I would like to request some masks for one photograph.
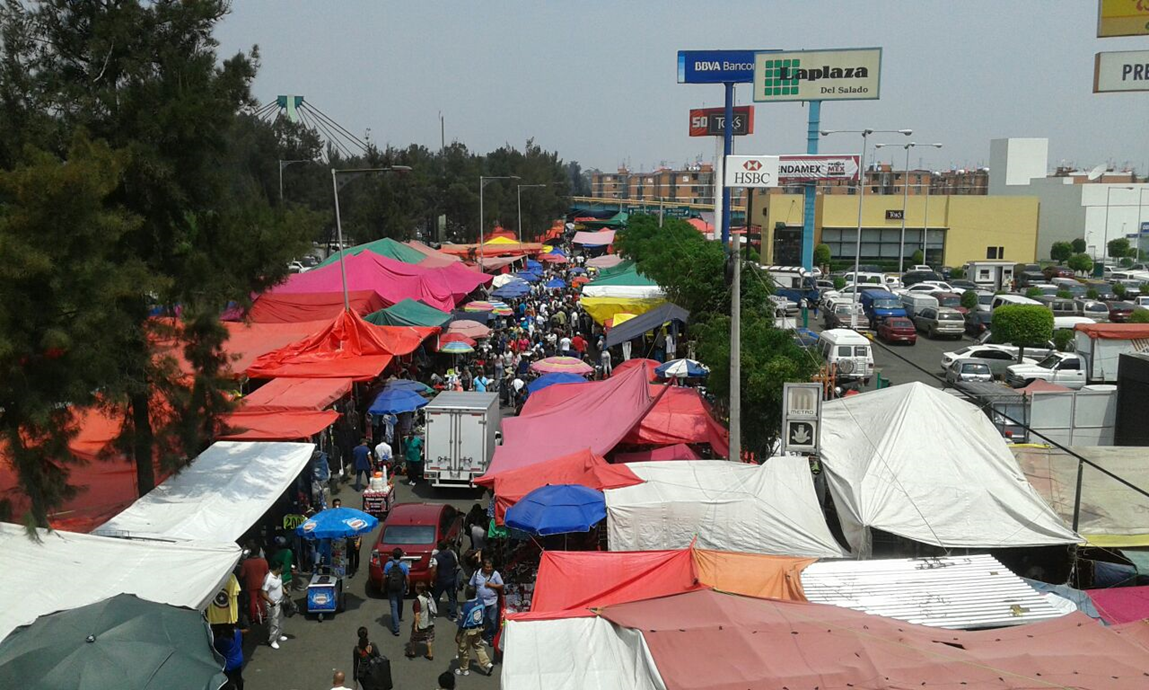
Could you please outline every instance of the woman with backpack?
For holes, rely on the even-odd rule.
[[[359,640],[353,650],[353,676],[358,686],[365,690],[389,690],[393,687],[390,670],[390,663],[368,639],[368,631],[366,627],[360,627],[357,632]]]
[[[416,655],[416,649],[419,644],[426,644],[426,649],[425,659],[433,660],[433,644],[435,636],[434,621],[437,614],[437,606],[428,591],[426,583],[419,581],[415,585],[416,596],[413,606],[413,618],[411,636],[406,648],[406,656],[413,659]]]

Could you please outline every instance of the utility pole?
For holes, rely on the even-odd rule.
[[[734,261],[731,298],[730,365],[730,428],[729,459],[733,461],[741,461],[741,455],[741,331],[740,318],[741,304],[740,289],[742,256],[736,244],[738,238],[732,232],[730,236],[731,244],[729,256]],[[724,210],[729,209],[728,203]]]

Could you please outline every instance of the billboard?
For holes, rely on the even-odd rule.
[[[678,83],[714,84],[729,83],[749,83],[753,80],[755,55],[759,51],[749,50],[705,50],[703,51],[679,51],[677,67]]]
[[[689,135],[693,137],[700,136],[723,136],[724,132],[725,108],[690,109],[690,116]],[[736,106],[734,110],[734,136],[745,136],[753,133],[753,106]]]
[[[760,52],[755,54],[752,93],[754,102],[793,101],[864,100],[879,98],[880,84],[881,48],[834,50]]]
[[[1095,56],[1093,93],[1101,93],[1144,91],[1149,90],[1149,51],[1098,52]]]
[[[856,155],[801,155],[780,155],[779,172],[779,180],[781,184],[793,184],[831,180],[844,180],[855,181],[859,178],[860,157]]]
[[[732,155],[726,157],[725,172],[725,187],[757,188],[774,187],[778,186],[778,178],[779,160],[778,156],[752,156]]]
[[[1098,17],[1097,38],[1111,37],[1149,35],[1149,4],[1142,0],[1099,0],[1098,7]]]

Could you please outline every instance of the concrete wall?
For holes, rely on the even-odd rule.
[[[1033,178],[1043,178],[1047,175],[1048,157],[1048,138],[1010,138],[991,140],[989,195],[1007,194],[1006,187],[1027,185]]]

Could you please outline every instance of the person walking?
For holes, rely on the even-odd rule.
[[[358,641],[353,650],[353,677],[358,686],[365,690],[385,690],[391,687],[390,678],[390,662],[378,652],[378,647],[369,640],[367,627],[360,627],[357,631]]]
[[[389,475],[392,462],[393,454],[392,446],[386,439],[382,439],[374,448],[376,462],[384,467]]]
[[[260,591],[262,597],[267,606],[269,631],[268,642],[271,648],[279,650],[279,642],[289,639],[282,633],[282,607],[284,596],[283,580],[282,579],[283,565],[282,561],[271,563],[269,572],[265,578]]]
[[[423,440],[416,429],[416,432],[407,438],[406,443],[405,452],[408,471],[409,486],[416,486],[418,480],[422,478],[422,474],[423,460],[422,456],[423,448]]]
[[[447,600],[447,610],[449,619],[455,620],[458,605],[457,600],[458,572],[459,563],[457,554],[451,549],[447,540],[438,542],[438,549],[431,559],[430,563],[433,585],[432,596],[437,608],[441,597],[445,592]]]
[[[601,351],[600,359],[602,375],[604,379],[610,377],[613,370],[612,363],[612,356],[608,348],[603,347]]]
[[[455,674],[461,676],[468,676],[470,672],[470,652],[474,648],[476,657],[484,673],[490,675],[493,669],[493,665],[482,643],[482,632],[484,625],[484,608],[478,597],[475,586],[468,585],[465,591],[466,601],[461,608],[455,640],[457,645],[458,663]]]
[[[331,690],[352,690],[345,686],[346,679],[344,671],[334,671]]]
[[[239,578],[241,585],[241,592],[245,601],[243,607],[246,611],[250,625],[262,622],[264,617],[263,602],[260,592],[264,581],[270,569],[267,560],[263,558],[255,541],[250,540],[245,551],[247,555],[241,564]]]
[[[500,574],[494,569],[493,562],[490,558],[483,558],[481,569],[473,574],[469,584],[475,587],[483,606],[484,624],[484,631],[483,636],[486,642],[493,645],[493,641],[498,629],[498,606],[499,596],[503,589],[504,585]]]
[[[224,673],[228,680],[221,690],[244,690],[244,680],[242,674],[244,660],[242,647],[244,630],[233,624],[212,625],[214,645],[215,648],[225,660]]]
[[[355,475],[354,490],[361,491],[363,487],[361,483],[361,476],[365,476],[370,479],[372,469],[371,456],[371,451],[366,438],[361,438],[359,445],[354,448],[352,452]]]
[[[390,605],[391,621],[391,631],[394,636],[399,636],[403,607],[403,603],[409,583],[409,565],[403,561],[403,550],[397,546],[392,552],[392,558],[384,565],[383,580]]]
[[[425,658],[433,661],[433,646],[435,634],[434,621],[437,614],[437,608],[428,590],[426,583],[420,581],[415,584],[416,596],[412,606],[413,612],[411,635],[407,645],[406,654],[407,658],[415,658],[418,644],[424,644],[426,648]]]

